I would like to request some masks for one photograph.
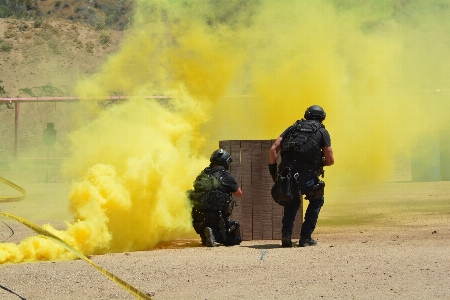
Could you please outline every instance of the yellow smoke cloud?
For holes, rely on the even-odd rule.
[[[331,134],[336,163],[327,173],[327,183],[363,186],[370,182],[383,180],[389,176],[398,156],[408,157],[427,145],[415,145],[425,137],[438,140],[440,132],[448,130],[450,63],[448,58],[450,21],[448,17],[449,8],[446,1],[340,1],[259,1],[241,0],[219,1],[150,1],[138,0],[132,28],[127,33],[120,51],[112,56],[97,74],[78,83],[77,92],[79,96],[100,98],[114,94],[132,96],[132,100],[105,107],[94,101],[85,104],[81,113],[83,126],[72,135],[72,158],[66,165],[67,174],[80,179],[73,185],[70,200],[75,222],[69,224],[66,231],[54,231],[66,241],[85,254],[148,249],[162,241],[184,236],[192,236],[190,209],[185,195],[197,173],[209,163],[206,156],[216,148],[219,140],[232,139],[274,139],[288,126],[301,117],[308,106],[319,103],[328,112],[325,124]],[[56,246],[52,249],[42,246],[27,250],[35,240],[31,238],[23,241],[19,246],[1,245],[0,251],[3,262],[39,259],[63,259],[66,254]],[[164,95],[172,98],[166,102],[142,98],[151,95]],[[36,249],[52,254],[33,254]],[[229,97],[244,94],[252,97]]]

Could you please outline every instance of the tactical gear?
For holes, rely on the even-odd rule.
[[[221,170],[215,173],[212,173],[208,172],[208,168],[206,168],[197,176],[193,184],[194,190],[201,192],[206,191],[210,191],[215,190],[219,187],[220,183],[219,181],[220,177],[224,171],[225,170]],[[221,173],[216,175],[216,173],[220,173],[219,172]]]
[[[305,198],[309,200],[322,198],[324,196],[324,192],[325,182],[320,180],[313,171],[307,171],[309,170],[301,172],[297,178],[297,182],[298,186],[301,191],[301,194],[305,195]]]
[[[240,232],[240,226],[239,222],[231,220],[232,219],[228,218],[226,220],[226,236],[222,242],[226,245],[238,245],[242,242],[242,238]]]
[[[278,173],[276,178],[275,183],[271,190],[272,197],[275,202],[282,206],[291,206],[295,202],[299,202],[300,200],[296,179],[296,175],[297,177],[299,173],[295,173],[292,168],[285,168],[282,172]]]
[[[322,154],[320,144],[320,134],[319,129],[324,127],[322,124],[314,120],[299,120],[288,130],[287,130],[282,140],[281,149],[281,155],[283,159],[294,156],[298,154],[313,166],[314,170],[319,170],[323,167]]]
[[[233,210],[236,205],[237,205],[235,200],[231,197],[230,197],[227,202],[225,208],[224,212],[226,216],[227,215],[231,215]]]
[[[210,162],[219,165],[223,166],[224,168],[228,170],[229,164],[233,161],[229,152],[221,148],[219,149],[214,151],[211,156],[210,158]]]
[[[194,190],[187,191],[188,198],[191,200],[192,205],[194,209],[203,210],[226,210],[228,204],[231,200],[231,194],[219,190],[221,179],[224,172],[227,172],[224,170],[220,170],[211,174],[207,172],[208,168],[199,174],[194,182]]]
[[[317,199],[321,199],[324,195],[324,191],[325,183],[324,181],[319,181],[318,183],[313,185],[309,190],[308,193],[305,198],[309,200]]]
[[[222,167],[215,168],[207,167],[198,175],[194,183],[194,190],[187,191],[187,195],[190,200],[193,207],[192,212],[192,221],[194,229],[200,236],[204,245],[211,246],[220,243],[227,245],[237,245],[241,243],[240,226],[238,222],[234,221],[229,218],[236,203],[231,196],[231,192],[226,192],[229,188],[226,177],[231,175]]]
[[[227,231],[225,223],[224,217],[221,211],[219,211],[219,224],[220,232],[222,236],[223,239],[226,239],[226,235]]]
[[[326,114],[322,107],[317,105],[313,105],[313,106],[308,107],[305,112],[304,117],[307,120],[316,120],[320,122],[323,122],[321,121],[325,120]]]

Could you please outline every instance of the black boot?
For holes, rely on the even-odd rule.
[[[292,247],[291,234],[283,234],[282,237],[281,241],[282,243],[282,247]]]
[[[206,227],[204,230],[205,240],[205,245],[209,247],[215,247],[216,245],[215,240],[212,229],[210,227]]]
[[[311,238],[312,237],[306,238],[300,237],[299,243],[299,247],[315,246],[317,245],[317,241]]]

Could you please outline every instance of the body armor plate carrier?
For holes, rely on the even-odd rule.
[[[325,127],[320,123],[313,120],[302,120],[296,122],[285,134],[282,141],[281,153],[282,157],[284,153],[296,151],[295,152],[300,154],[304,159],[312,164],[314,169],[317,170],[323,167],[321,149],[319,143],[320,139],[315,137],[319,129]]]

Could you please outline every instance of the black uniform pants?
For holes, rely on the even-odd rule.
[[[302,225],[301,230],[300,236],[306,238],[310,238],[312,234],[316,227],[317,222],[320,211],[324,203],[324,197],[317,199],[310,199],[306,211],[304,220]],[[300,202],[295,202],[293,205],[284,207],[282,223],[282,236],[287,237],[292,235],[293,225],[298,211],[300,207]]]
[[[231,220],[228,216],[218,211],[212,211],[192,210],[193,226],[196,232],[202,237],[205,228],[209,226],[212,230],[216,242],[226,245],[239,245],[242,240],[240,234],[240,226],[239,222]]]

